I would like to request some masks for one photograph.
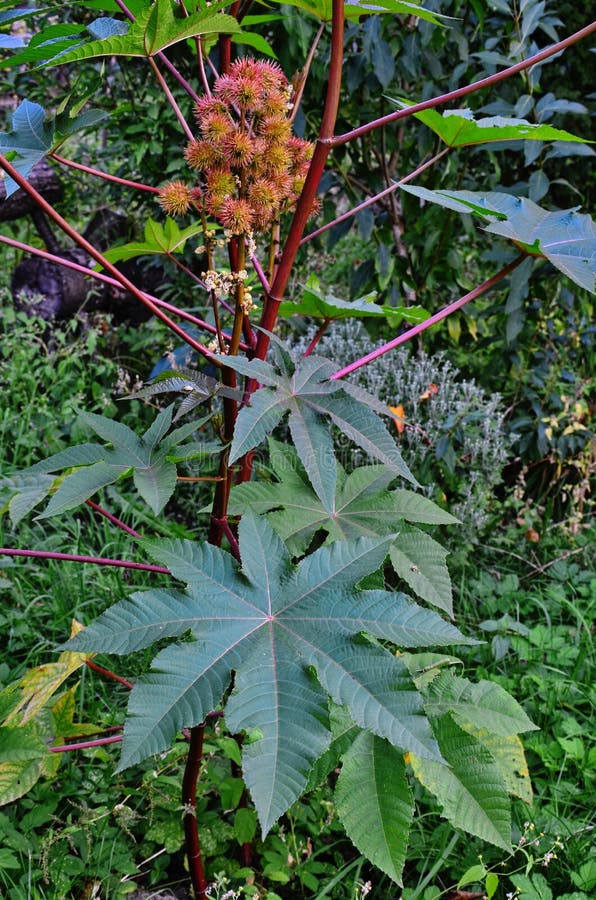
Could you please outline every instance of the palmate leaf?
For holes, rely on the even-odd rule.
[[[330,420],[345,434],[370,455],[379,460],[395,473],[416,484],[392,437],[375,410],[390,413],[376,398],[354,385],[330,380],[336,365],[329,360],[311,355],[297,365],[291,375],[259,360],[248,360],[242,357],[220,357],[226,365],[262,384],[261,388],[251,395],[250,404],[239,410],[230,451],[230,464],[259,444],[279,423],[288,412],[293,444],[304,451],[301,461],[312,485],[323,504],[328,505],[334,494],[337,475],[332,436],[326,420]]]
[[[185,367],[163,370],[155,377],[151,383],[128,395],[126,399],[141,398],[149,398],[164,393],[176,393],[183,394],[184,398],[174,418],[174,422],[196,407],[217,395],[234,399],[240,402],[243,398],[243,392],[229,387],[216,379],[206,375],[198,370]],[[210,417],[195,424],[197,428]]]
[[[240,485],[232,489],[229,508],[230,513],[241,515],[248,507],[258,513],[269,513],[268,519],[294,555],[302,555],[316,532],[322,529],[327,532],[327,542],[366,536],[372,537],[399,532],[390,550],[390,557],[396,571],[420,597],[452,615],[451,583],[445,560],[447,554],[437,542],[419,530],[404,528],[404,520],[434,524],[454,524],[457,520],[428,499],[411,491],[387,489],[396,476],[388,467],[382,465],[362,466],[348,476],[336,462],[336,489],[334,495],[320,499],[309,483],[296,450],[269,438],[271,465],[279,481],[275,483],[257,482]]]
[[[185,593],[158,589],[133,595],[131,600],[116,604],[66,645],[66,649],[123,653],[146,647],[159,638],[180,636],[190,628],[195,641],[167,646],[154,660],[153,670],[132,690],[122,749],[121,768],[167,748],[179,729],[197,724],[222,701],[234,672],[234,688],[224,707],[227,723],[232,730],[249,730],[259,737],[243,749],[243,771],[265,833],[305,789],[310,768],[330,742],[327,708],[328,696],[347,709],[356,725],[386,739],[403,752],[411,750],[423,758],[442,759],[405,664],[392,653],[360,635],[364,633],[403,646],[427,646],[469,641],[434,612],[422,609],[397,592],[357,590],[356,584],[383,563],[391,539],[361,539],[324,546],[293,568],[287,550],[267,521],[247,512],[239,526],[241,569],[229,554],[209,544],[167,540],[145,544],[150,554],[189,586]]]
[[[151,7],[139,13],[135,21],[128,26],[117,19],[97,20],[91,25],[107,35],[101,39],[91,41],[47,59],[45,66],[60,65],[105,56],[151,57],[173,45],[192,37],[223,33],[233,34],[242,30],[233,16],[215,12],[210,8],[193,13],[187,17],[176,18],[177,6],[172,0],[157,0]],[[122,34],[122,26],[126,26],[126,33]],[[118,23],[111,27],[109,23]]]
[[[85,443],[59,452],[11,478],[3,480],[0,487],[12,495],[8,505],[12,515],[20,518],[50,493],[54,491],[47,506],[38,518],[44,518],[61,513],[82,504],[99,490],[131,473],[138,492],[156,514],[162,509],[173,493],[177,479],[177,461],[200,457],[214,450],[212,445],[196,442],[184,443],[197,429],[202,422],[191,422],[167,434],[172,423],[173,404],[158,414],[153,422],[140,438],[126,426],[109,418],[90,413],[81,413],[82,420],[102,438],[112,444],[112,448],[93,443]],[[48,477],[50,473],[75,468],[61,479]]]
[[[542,256],[582,287],[594,294],[596,278],[596,225],[590,215],[578,213],[577,209],[549,212],[528,199],[497,192],[482,193],[466,191],[432,190],[410,185],[403,185],[402,189],[426,201],[432,202],[453,210],[474,215],[487,223],[484,231],[508,238],[534,256]]]
[[[549,141],[561,140],[589,144],[590,141],[549,125],[530,123],[524,119],[496,116],[475,119],[472,110],[466,109],[447,110],[441,114],[432,108],[412,115],[437,134],[446,145],[453,148],[489,144],[497,142],[522,140]],[[399,107],[406,108],[413,104],[400,98],[392,101]]]
[[[498,768],[487,749],[473,737],[461,729],[448,714],[433,721],[433,729],[447,764],[409,754],[407,758],[418,780],[432,793],[436,796],[442,808],[442,814],[453,825],[506,850],[511,850],[510,802]]]
[[[105,258],[112,263],[137,257],[141,255],[167,255],[183,252],[187,241],[198,234],[202,234],[203,228],[202,223],[191,225],[184,229],[180,229],[175,221],[167,216],[164,225],[150,218],[146,222],[144,232],[145,241],[127,243],[108,250],[104,252]],[[97,264],[96,269],[101,270],[101,266]]]
[[[370,733],[364,732],[357,736],[343,758],[341,772],[337,782],[334,798],[339,818],[352,842],[370,861],[384,872],[393,880],[401,884],[401,877],[405,861],[409,832],[413,814],[413,796],[407,779],[403,755],[386,741]]]

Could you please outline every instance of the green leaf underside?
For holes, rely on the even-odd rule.
[[[452,825],[506,850],[511,850],[511,833],[510,804],[504,784],[497,767],[487,749],[453,722],[450,716],[446,715],[433,722],[433,729],[447,765],[411,754],[409,761],[418,780],[432,793],[436,796],[442,808],[442,814]]]
[[[557,268],[582,287],[594,294],[596,275],[596,223],[589,215],[578,213],[577,209],[549,212],[528,199],[498,192],[436,191],[410,185],[403,185],[402,189],[422,199],[462,213],[474,214],[486,223],[485,231],[507,238],[535,254],[545,257]]]
[[[130,26],[126,34],[113,34],[101,40],[93,40],[46,60],[45,66],[60,65],[105,56],[151,57],[173,45],[192,37],[213,34],[242,32],[238,22],[231,16],[219,13],[213,14],[211,9],[195,13],[183,19],[176,18],[174,14],[175,8],[170,0],[158,0],[151,8],[140,12],[135,21]]]
[[[375,735],[364,732],[358,735],[343,758],[342,767],[335,791],[335,800],[339,817],[348,835],[357,848],[374,864],[400,885],[405,860],[408,838],[413,812],[413,796],[407,780],[403,757],[395,747]]]
[[[155,513],[159,513],[171,497],[177,482],[176,462],[201,456],[208,452],[213,452],[214,448],[200,442],[182,443],[196,431],[202,422],[191,422],[168,433],[173,419],[173,404],[159,413],[144,434],[140,438],[128,427],[118,422],[96,414],[81,413],[81,419],[105,441],[113,444],[113,450],[96,443],[86,443],[64,450],[0,483],[0,487],[13,495],[9,504],[10,516],[20,519],[58,485],[44,511],[38,516],[42,519],[72,509],[85,502],[101,489],[132,473],[135,486],[141,496]],[[51,477],[49,473],[75,468],[61,479]]]
[[[497,735],[506,736],[536,729],[518,702],[496,683],[485,681],[473,683],[448,671],[443,671],[430,685],[425,707],[430,716],[440,716],[447,712],[451,712],[458,723],[465,728],[470,725],[476,728],[486,729]]]
[[[443,645],[466,641],[460,632],[433,612],[419,608],[402,595],[381,591],[359,591],[354,585],[382,564],[390,539],[359,539],[323,547],[294,567],[283,544],[268,522],[247,512],[239,526],[242,571],[229,554],[209,544],[167,540],[144,544],[152,556],[170,569],[174,576],[188,583],[187,593],[159,589],[135,595],[128,601],[117,604],[66,645],[70,648],[125,653],[148,646],[159,638],[179,636],[191,628],[195,641],[166,647],[154,660],[153,670],[132,690],[123,743],[121,768],[168,747],[178,729],[197,724],[220,703],[235,671],[234,688],[224,711],[232,730],[255,729],[261,738],[244,748],[244,773],[265,832],[305,789],[309,770],[331,739],[327,718],[328,697],[347,707],[354,722],[404,750],[410,749],[425,758],[441,759],[405,663],[378,645],[358,637],[362,632],[404,645]]]
[[[266,385],[252,394],[250,405],[241,409],[236,422],[230,453],[230,463],[234,462],[265,439],[289,411],[293,439],[312,446],[302,461],[312,485],[324,505],[329,505],[334,494],[335,466],[330,462],[333,449],[326,419],[330,419],[345,434],[369,454],[384,463],[395,473],[417,484],[403,460],[393,438],[379,417],[364,400],[364,395],[352,385],[342,385],[329,379],[335,368],[331,360],[310,356],[299,364],[291,376],[278,371],[271,365],[238,357],[225,357],[226,364],[243,374]],[[326,481],[321,477],[326,470]],[[376,407],[379,403],[371,398]]]
[[[384,465],[361,466],[348,476],[338,463],[333,480],[336,485],[335,495],[321,500],[311,486],[302,468],[299,455],[294,448],[269,439],[269,446],[272,468],[279,479],[278,483],[257,482],[240,485],[232,490],[229,509],[232,514],[242,514],[248,507],[258,514],[269,513],[269,520],[294,555],[303,554],[317,530],[322,529],[328,533],[327,542],[366,536],[370,537],[400,532],[395,544],[398,548],[402,546],[403,521],[450,524],[458,521],[426,498],[411,491],[388,489],[396,474]],[[414,562],[421,570],[422,578],[409,572],[410,580],[405,579],[421,597],[451,613],[451,593],[449,577],[444,562],[445,553],[436,542],[417,531],[403,544],[402,555],[408,551],[412,557],[407,564],[408,571]],[[400,558],[400,568],[395,568],[402,574],[403,565]],[[429,554],[427,570],[425,554],[427,550]]]
[[[524,140],[552,141],[561,140],[583,143],[592,143],[587,140],[547,124],[535,124],[522,119],[497,116],[475,119],[472,111],[468,109],[450,110],[440,113],[433,109],[427,109],[412,115],[426,125],[441,138],[446,145],[453,148],[507,141]],[[405,109],[412,104],[400,98],[392,102]]]

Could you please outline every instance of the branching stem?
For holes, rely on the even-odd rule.
[[[331,376],[331,380],[336,380],[350,374],[368,363],[412,339],[433,325],[439,322],[474,299],[480,296],[493,287],[510,274],[528,255],[522,252],[516,259],[490,278],[459,299],[450,304],[442,310],[370,353],[336,372]]]

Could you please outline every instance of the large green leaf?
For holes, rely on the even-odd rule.
[[[39,518],[56,515],[82,504],[100,489],[116,482],[125,475],[132,474],[138,492],[156,514],[163,508],[175,489],[177,477],[177,461],[199,458],[214,451],[213,445],[198,442],[184,443],[197,429],[202,422],[189,423],[168,434],[172,422],[173,404],[159,413],[143,435],[139,437],[125,425],[109,418],[90,413],[81,413],[82,420],[113,448],[91,443],[74,446],[34,465],[11,479],[3,479],[0,488],[10,496],[9,507],[12,516],[19,519],[51,492],[51,499]],[[49,473],[75,468],[60,479],[48,477]]]
[[[468,109],[447,110],[441,114],[433,108],[412,114],[434,131],[447,146],[454,148],[467,146],[488,144],[496,142],[522,140],[552,141],[563,140],[571,142],[590,143],[590,141],[549,125],[530,123],[524,119],[496,116],[475,119],[472,111]],[[392,101],[404,109],[413,104],[400,99]]]
[[[404,307],[394,307],[387,304],[380,305],[375,302],[377,294],[374,292],[349,302],[340,299],[327,292],[323,292],[315,275],[311,276],[304,287],[299,301],[283,301],[279,308],[279,314],[282,318],[297,315],[333,320],[344,318],[384,318],[394,329],[404,320],[416,325],[428,318],[429,313],[420,306]]]
[[[434,722],[433,729],[447,765],[410,754],[408,759],[418,780],[432,793],[436,796],[443,810],[443,815],[454,827],[462,829],[506,850],[511,850],[510,802],[498,768],[487,749],[458,726],[449,716],[445,714]]]
[[[342,768],[335,791],[335,799],[338,815],[348,835],[357,848],[374,864],[400,885],[405,860],[409,833],[413,812],[413,796],[407,779],[403,757],[390,743],[364,731],[355,739],[343,759]]]
[[[176,16],[178,6],[170,0],[157,0],[150,8],[139,13],[134,22],[130,24],[118,22],[119,28],[108,24],[104,29],[106,37],[88,42],[69,51],[64,52],[48,60],[45,65],[60,65],[105,56],[151,57],[173,45],[192,37],[223,33],[233,33],[241,31],[239,24],[232,16],[215,12],[210,8],[196,12],[185,18]],[[102,19],[91,24],[97,29],[101,27]],[[119,21],[108,19],[107,24]],[[126,34],[121,32],[126,26]]]
[[[393,438],[379,417],[376,411],[390,412],[378,400],[352,384],[329,380],[336,367],[330,360],[311,355],[298,364],[291,375],[260,361],[237,356],[221,358],[229,367],[265,385],[251,395],[250,405],[241,409],[236,421],[229,462],[233,462],[258,445],[289,411],[289,425],[294,445],[305,450],[306,455],[301,460],[311,483],[324,506],[328,505],[335,489],[336,469],[332,461],[335,457],[331,433],[326,419],[330,419],[340,430],[369,454],[382,462],[395,473],[417,484],[404,462]]]
[[[269,513],[269,520],[294,555],[302,554],[316,532],[321,528],[327,532],[327,541],[349,539],[361,536],[375,536],[400,532],[391,549],[391,560],[397,572],[420,597],[452,614],[451,583],[445,561],[446,553],[438,543],[419,530],[403,528],[404,521],[450,524],[458,521],[428,499],[409,491],[388,489],[395,476],[388,467],[382,465],[362,466],[348,476],[338,463],[335,493],[323,501],[310,485],[295,449],[270,439],[269,445],[272,468],[279,481],[275,483],[261,481],[239,485],[231,491],[229,512],[241,515],[248,507],[258,513]]]
[[[168,747],[178,729],[197,724],[222,701],[234,672],[234,688],[224,707],[229,728],[248,731],[258,738],[243,750],[243,771],[265,832],[305,789],[310,768],[327,746],[331,736],[327,720],[327,697],[348,708],[353,721],[404,751],[411,750],[423,758],[441,758],[405,664],[392,653],[360,635],[365,634],[404,646],[443,645],[466,641],[460,632],[433,612],[419,608],[402,595],[386,591],[361,591],[355,585],[383,563],[391,539],[361,539],[324,546],[293,568],[286,548],[266,520],[247,512],[239,526],[241,569],[229,554],[209,544],[167,540],[145,544],[152,556],[188,585],[186,593],[153,589],[114,606],[66,645],[68,649],[125,653],[148,646],[159,638],[181,636],[190,628],[195,641],[168,646],[157,655],[152,671],[132,689],[120,765],[127,766]]]
[[[577,209],[549,212],[528,199],[497,192],[482,193],[466,191],[432,190],[410,185],[403,185],[402,189],[422,199],[459,212],[473,214],[487,223],[485,231],[508,238],[531,254],[545,257],[557,268],[582,287],[594,293],[596,276],[596,225],[590,215],[577,213]]]

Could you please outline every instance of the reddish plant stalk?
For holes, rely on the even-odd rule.
[[[341,135],[327,138],[326,142],[332,147],[342,146],[378,128],[427,109],[433,108],[495,84],[529,68],[551,57],[593,33],[596,29],[596,22],[593,22],[561,41],[508,68],[460,88],[389,114]]]
[[[186,843],[186,850],[192,886],[197,900],[206,897],[208,886],[202,862],[197,824],[196,801],[196,791],[202,758],[204,733],[204,723],[190,729],[190,742],[182,785],[183,821]]]
[[[402,185],[412,180],[436,162],[450,151],[452,147],[445,147],[445,148],[407,175],[395,182],[387,188],[366,200],[329,222],[303,237],[300,242],[300,246],[317,237],[328,230],[354,216],[362,210],[376,203],[380,200],[396,191]]]
[[[155,565],[117,559],[46,551],[42,551],[26,549],[4,548],[0,548],[0,555],[5,555],[13,557],[26,557],[44,559],[52,559],[82,563],[87,563],[106,566],[141,570],[164,574],[170,574],[170,570],[164,567]]]
[[[122,283],[111,277],[80,264],[44,250],[1,235],[0,242],[12,247],[48,260],[62,266],[79,272],[84,275],[122,289]],[[146,292],[142,292],[146,298],[160,308],[168,311],[182,319],[196,325],[199,328],[213,334],[217,334],[217,329],[213,325],[186,311],[174,305],[160,299]],[[244,350],[250,349],[247,344],[242,343],[240,347]],[[211,358],[208,351],[204,350],[203,356]],[[224,337],[229,340],[229,335],[224,332]]]
[[[87,666],[94,671],[120,683],[130,690],[132,689],[134,685],[126,679],[105,668],[100,666],[89,659],[85,661]]]
[[[38,206],[77,244],[83,248],[89,255],[112,275],[120,285],[126,289],[186,343],[198,352],[205,356],[210,357],[209,352],[199,343],[190,337],[137,287],[111,263],[89,242],[67,222],[11,164],[4,155],[0,154],[0,167],[9,174],[11,178],[33,198]]]
[[[101,507],[89,498],[86,502],[88,506],[100,515],[104,517],[113,524],[120,528],[133,537],[137,539],[142,537],[138,532],[125,524],[125,523],[109,512]]]
[[[333,0],[332,15],[331,52],[327,92],[323,116],[316,145],[302,192],[298,201],[281,259],[273,280],[260,324],[266,331],[272,331],[276,321],[278,311],[290,277],[291,272],[312,207],[331,147],[331,142],[338,111],[342,75],[344,40],[344,0]],[[269,336],[261,330],[258,335],[255,356],[260,359],[265,359],[269,343]],[[252,393],[256,385],[251,384],[249,389]]]
[[[159,189],[149,185],[116,176],[63,157],[53,151],[47,156],[62,165],[79,170],[96,177],[131,188],[145,191],[157,194]]]
[[[54,753],[60,753],[77,750],[91,749],[94,748],[123,741],[121,735],[117,735],[115,736],[109,737],[58,746],[47,748]]]
[[[450,304],[442,310],[380,347],[331,375],[331,380],[336,380],[350,374],[363,366],[415,337],[433,325],[439,322],[474,299],[480,296],[497,284],[514,270],[527,257],[527,253],[522,253],[516,259],[490,278],[459,299]]]

